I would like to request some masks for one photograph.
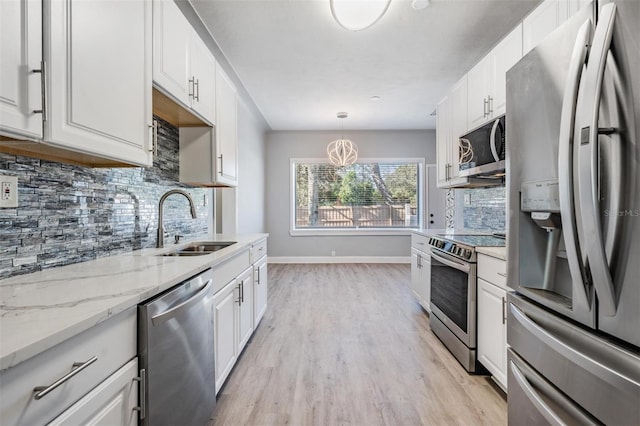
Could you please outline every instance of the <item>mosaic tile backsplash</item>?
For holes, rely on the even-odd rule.
[[[504,186],[499,187],[468,189],[461,190],[464,196],[470,196],[470,205],[465,205],[463,209],[464,228],[477,230],[504,231],[506,228],[506,191]]]
[[[174,234],[193,236],[207,236],[208,215],[211,208],[205,205],[206,189],[189,187],[179,183],[178,128],[156,117],[159,123],[158,153],[151,168],[89,168],[0,153],[0,175],[18,176],[19,208],[0,210],[0,279],[12,276],[155,246],[158,215],[158,200],[169,189],[184,188],[191,194],[197,208],[197,219],[191,219],[187,200],[179,195],[169,196],[164,205],[164,227],[171,235],[165,242],[170,243]]]

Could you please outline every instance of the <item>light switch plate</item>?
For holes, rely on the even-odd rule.
[[[18,179],[14,176],[10,176],[0,175],[0,208],[13,208],[18,207],[18,197],[17,193],[18,189]]]

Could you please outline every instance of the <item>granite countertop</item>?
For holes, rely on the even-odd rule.
[[[507,246],[502,247],[476,247],[476,252],[481,253],[497,258],[507,261]]]
[[[144,249],[124,254],[8,278],[0,281],[0,372],[5,370],[40,353],[141,302],[221,262],[250,247],[252,243],[266,238],[269,234],[250,234],[233,236],[218,235],[213,238],[198,238],[197,241],[237,241],[233,245],[208,255],[180,257],[158,255],[188,245],[188,241],[175,245],[171,244],[162,249]]]

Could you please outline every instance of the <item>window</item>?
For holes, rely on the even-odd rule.
[[[407,229],[419,228],[422,222],[423,188],[423,179],[424,159],[386,159],[382,160],[362,159],[357,163],[343,168],[338,168],[330,164],[324,159],[291,159],[292,209],[291,235],[328,234],[353,234],[405,233]]]

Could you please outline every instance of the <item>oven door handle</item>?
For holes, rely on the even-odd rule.
[[[469,264],[459,262],[443,257],[432,250],[431,253],[432,258],[446,265],[458,270],[468,273],[470,272],[471,268]]]

